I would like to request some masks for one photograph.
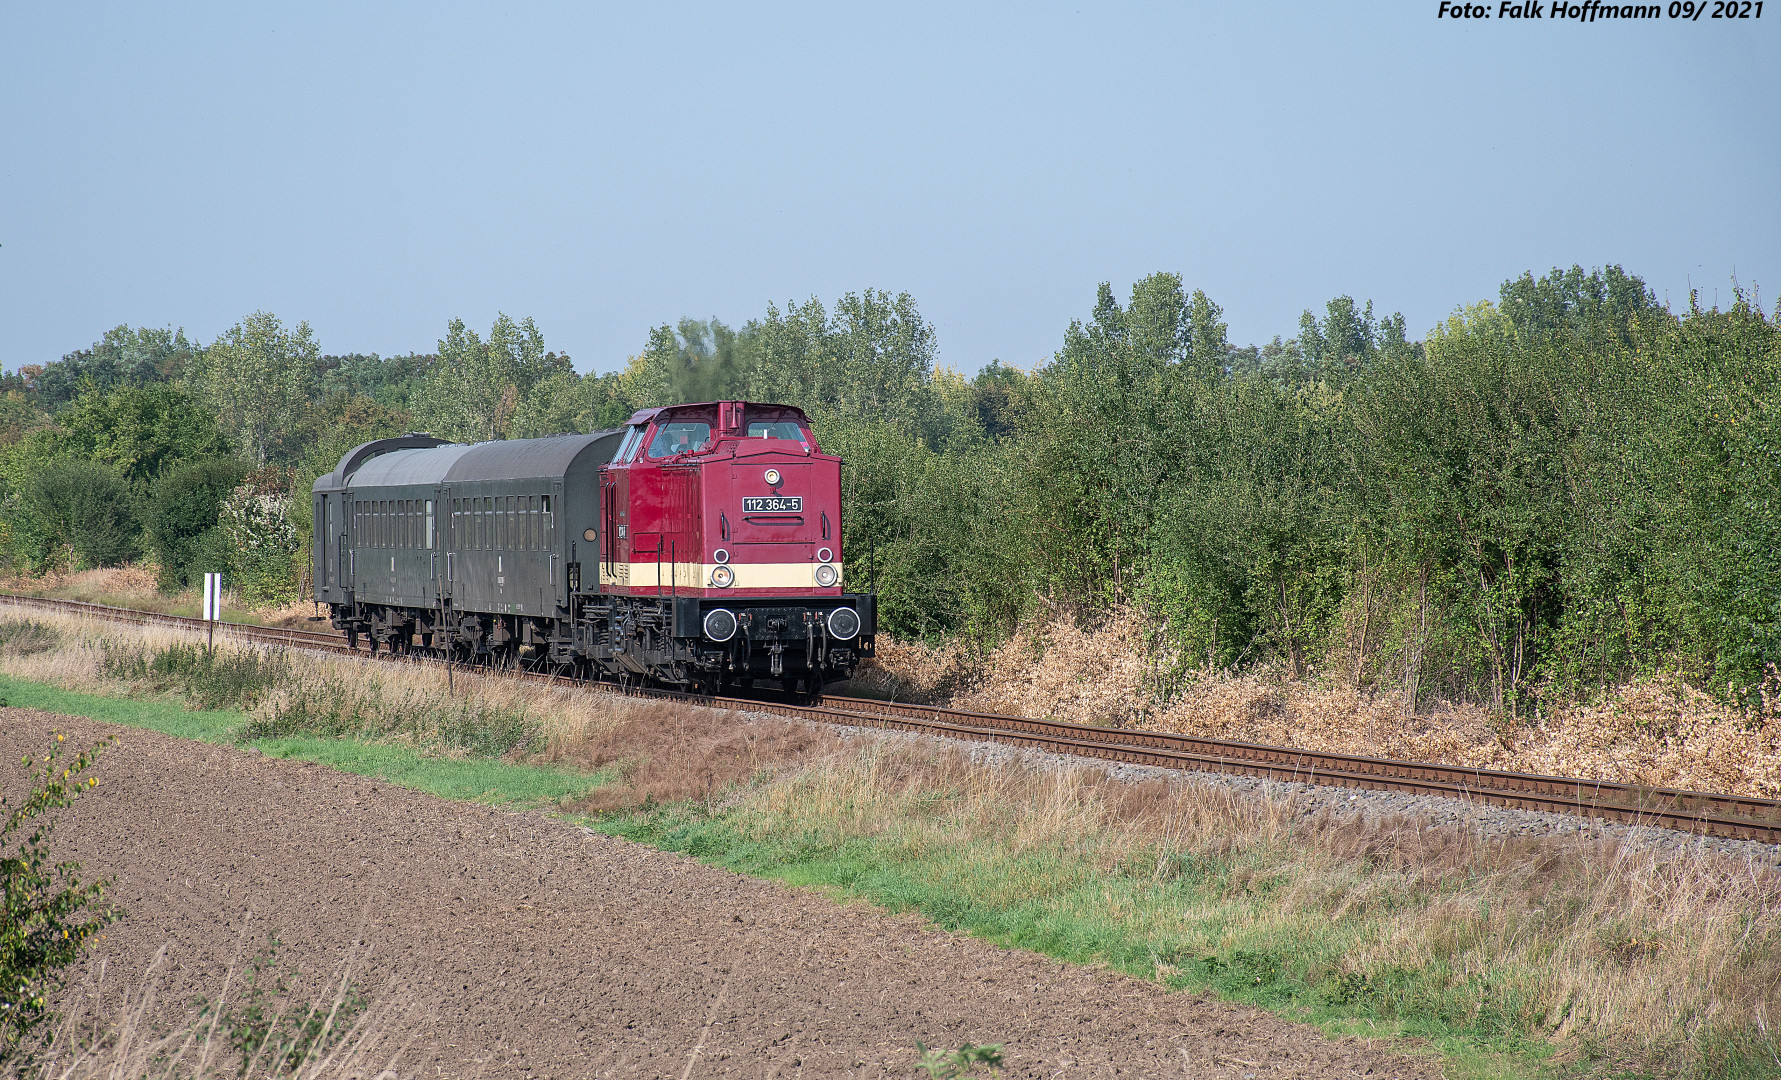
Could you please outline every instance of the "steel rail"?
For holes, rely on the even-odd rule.
[[[1190,771],[1251,776],[1275,781],[1445,797],[1507,808],[1578,815],[1627,824],[1661,827],[1719,838],[1781,843],[1781,801],[1762,798],[1333,753],[1136,729],[1112,728],[860,698],[828,696],[815,705],[599,685],[603,689],[715,707],[1030,748],[1114,762]],[[79,613],[112,621],[200,630],[207,624],[198,619],[78,601],[0,593],[0,603],[43,610]],[[231,623],[219,627],[225,634],[251,642],[361,656],[339,633]],[[507,671],[494,673],[549,682],[558,678],[543,671]],[[441,664],[437,658],[385,653],[380,659]]]

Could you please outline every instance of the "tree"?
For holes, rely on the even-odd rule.
[[[119,384],[106,391],[92,387],[79,395],[56,418],[62,430],[60,445],[71,452],[106,463],[132,483],[144,483],[179,461],[227,453],[228,445],[219,432],[216,414],[190,391],[164,382],[146,385]]]
[[[202,350],[184,336],[183,329],[137,328],[121,325],[110,330],[90,348],[74,351],[45,366],[27,365],[20,372],[42,406],[51,410],[71,400],[85,388],[108,390],[115,386],[144,386],[177,378]]]
[[[461,441],[485,441],[510,437],[521,402],[536,382],[552,373],[574,372],[569,356],[545,351],[544,338],[531,318],[516,322],[504,313],[498,315],[486,342],[460,319],[450,320],[447,336],[438,342],[438,362],[412,398],[416,422],[440,437]]]
[[[191,584],[194,573],[223,568],[223,548],[217,538],[220,511],[225,499],[245,479],[246,467],[235,458],[220,457],[180,464],[156,481],[145,511],[146,536],[161,566],[161,587],[176,588]],[[214,565],[195,566],[200,560]]]
[[[216,340],[193,364],[189,376],[190,384],[218,415],[220,428],[251,461],[261,465],[298,449],[287,444],[287,437],[301,428],[315,389],[320,350],[308,323],[302,322],[289,331],[275,315],[260,310],[247,317]]]

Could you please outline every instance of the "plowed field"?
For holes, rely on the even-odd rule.
[[[325,975],[360,938],[371,950],[358,969],[362,986],[401,985],[426,1011],[397,1070],[404,1077],[914,1077],[915,1043],[1005,1043],[1008,1076],[1428,1077],[1434,1066],[1236,1007],[940,932],[920,922],[704,866],[537,815],[452,802],[313,766],[78,719],[0,709],[0,752],[17,757],[38,750],[53,725],[81,743],[112,733],[120,742],[99,764],[100,787],[68,812],[57,834],[57,852],[118,880],[116,899],[129,910],[84,971],[109,996],[134,979],[165,944],[172,964],[161,991],[168,1011],[215,989],[231,960],[275,930],[283,942],[279,959]]]

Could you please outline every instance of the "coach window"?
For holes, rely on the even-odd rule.
[[[551,505],[551,496],[547,494],[541,497],[543,533],[543,546],[547,549],[554,548],[554,524]]]
[[[480,547],[485,550],[490,549],[494,546],[493,538],[494,534],[493,513],[492,505],[494,500],[490,497],[483,497],[480,501],[480,512],[481,518],[479,526]]]
[[[408,528],[406,540],[406,545],[411,548],[421,548],[420,536],[421,532],[420,505],[419,501],[410,499],[406,503],[408,514]]]
[[[424,539],[425,549],[432,550],[435,546],[435,506],[433,500],[424,500]]]

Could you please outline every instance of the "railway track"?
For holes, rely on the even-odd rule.
[[[1781,843],[1781,801],[1751,797],[1320,752],[1135,729],[1117,729],[849,697],[825,696],[818,704],[793,704],[768,700],[701,696],[654,690],[629,691],[716,707],[769,713],[848,726],[879,728],[1043,750],[1087,758],[1197,772],[1235,774],[1280,781],[1445,797],[1507,808],[1571,814],[1621,823],[1665,828],[1717,838]],[[0,593],[0,602],[22,608],[87,615],[111,621],[204,631],[206,624],[197,619],[82,602]],[[358,655],[337,632],[220,623],[218,630],[227,638],[253,643]],[[546,672],[509,672],[514,677],[550,681]]]

